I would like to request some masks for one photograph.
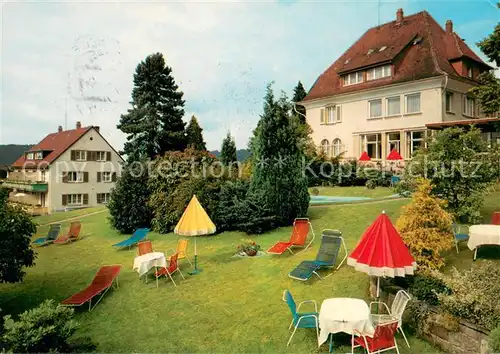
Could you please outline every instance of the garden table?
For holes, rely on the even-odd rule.
[[[474,251],[474,261],[477,256],[477,251],[480,246],[487,245],[500,245],[500,225],[486,224],[480,225],[474,225],[469,228],[469,240],[467,245],[469,249]]]
[[[318,340],[319,346],[327,341],[329,335],[341,332],[352,334],[354,330],[364,333],[373,333],[374,329],[370,319],[370,311],[369,307],[365,301],[361,299],[351,298],[331,298],[323,301],[319,314],[319,320],[320,334]]]
[[[140,277],[144,275],[146,276],[146,283],[147,281],[147,274],[150,269],[154,267],[160,267],[162,268],[167,266],[167,262],[164,253],[160,252],[152,252],[136,257],[134,260],[133,269],[138,272],[139,276]]]

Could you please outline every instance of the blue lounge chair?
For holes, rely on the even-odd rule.
[[[320,279],[324,279],[316,272],[321,268],[331,268],[335,267],[336,262],[341,246],[342,246],[346,254],[336,269],[339,269],[346,259],[347,257],[347,248],[339,230],[324,230],[322,234],[321,245],[315,260],[313,261],[303,261],[293,270],[289,273],[289,277],[299,280],[304,281],[308,280],[313,274],[317,275]],[[334,273],[331,273],[325,277],[328,277]]]
[[[131,237],[127,239],[113,245],[115,247],[130,247],[145,239],[147,235],[150,230],[149,228],[139,228],[141,229],[137,229]]]
[[[283,294],[283,299],[287,304],[292,314],[292,320],[290,324],[289,329],[294,325],[294,330],[291,335],[287,343],[287,347],[289,345],[298,327],[299,328],[316,328],[316,336],[319,337],[318,322],[318,318],[319,316],[316,302],[313,300],[309,300],[303,301],[297,306],[289,290],[285,290]],[[314,303],[315,312],[299,313],[301,305],[307,303]]]
[[[61,230],[61,224],[57,223],[59,224],[52,224],[50,225],[48,233],[46,237],[42,237],[38,238],[31,243],[36,246],[41,246],[49,244],[53,242],[57,239],[59,234]]]

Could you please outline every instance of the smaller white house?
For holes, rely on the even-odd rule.
[[[63,130],[60,125],[57,132],[48,135],[20,157],[12,164],[8,179],[3,182],[2,187],[10,190],[9,200],[38,207],[44,213],[74,208],[95,206],[107,203],[112,189],[120,173],[122,158],[100,133],[99,126],[82,127],[78,121],[74,130]]]

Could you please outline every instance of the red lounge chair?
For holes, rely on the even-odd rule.
[[[122,267],[121,265],[111,265],[107,266],[102,266],[97,273],[89,286],[83,290],[66,299],[61,302],[62,305],[71,306],[80,306],[89,301],[89,311],[91,311],[100,301],[106,293],[112,286],[115,279],[116,281],[116,288],[118,288],[118,275]],[[92,306],[92,298],[99,296],[93,307]]]
[[[171,256],[169,260],[169,264],[167,268],[162,268],[156,272],[155,271],[155,275],[157,283],[157,288],[158,286],[158,278],[162,276],[163,275],[167,278],[168,276],[171,280],[176,288],[176,284],[172,277],[173,274],[178,271],[183,279],[185,279],[183,275],[178,266],[178,253],[175,253],[175,254]]]
[[[56,244],[62,244],[78,240],[80,236],[81,226],[80,220],[75,222],[70,223],[70,228],[67,234],[63,235],[56,239],[53,243]]]
[[[308,218],[296,218],[294,222],[292,233],[289,242],[284,242],[280,241],[273,245],[267,252],[273,254],[283,254],[287,250],[293,254],[292,247],[304,247],[305,244],[308,237],[309,231],[311,231],[312,237],[309,243],[305,247],[302,251],[307,249],[312,243],[315,237],[315,235],[311,224],[310,223]]]

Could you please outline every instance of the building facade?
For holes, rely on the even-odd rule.
[[[10,189],[9,200],[38,207],[48,213],[55,211],[94,206],[107,203],[110,193],[120,173],[122,158],[102,136],[99,127],[95,126],[83,127],[77,122],[76,129],[63,131],[60,126],[58,132],[50,134],[13,163],[7,179],[3,182],[2,187]]]
[[[491,68],[477,56],[453,30],[453,23],[448,20],[444,29],[425,11],[404,18],[403,10],[399,8],[395,20],[369,30],[319,77],[304,100],[299,103],[306,108],[307,121],[313,130],[312,136],[315,143],[326,155],[357,159],[365,150],[373,161],[383,161],[392,149],[396,149],[404,159],[410,159],[416,150],[424,144],[426,136],[431,133],[426,125],[444,122],[472,120],[482,116],[479,107],[468,92],[477,82],[478,75]],[[492,139],[500,139],[500,134],[493,133]]]

